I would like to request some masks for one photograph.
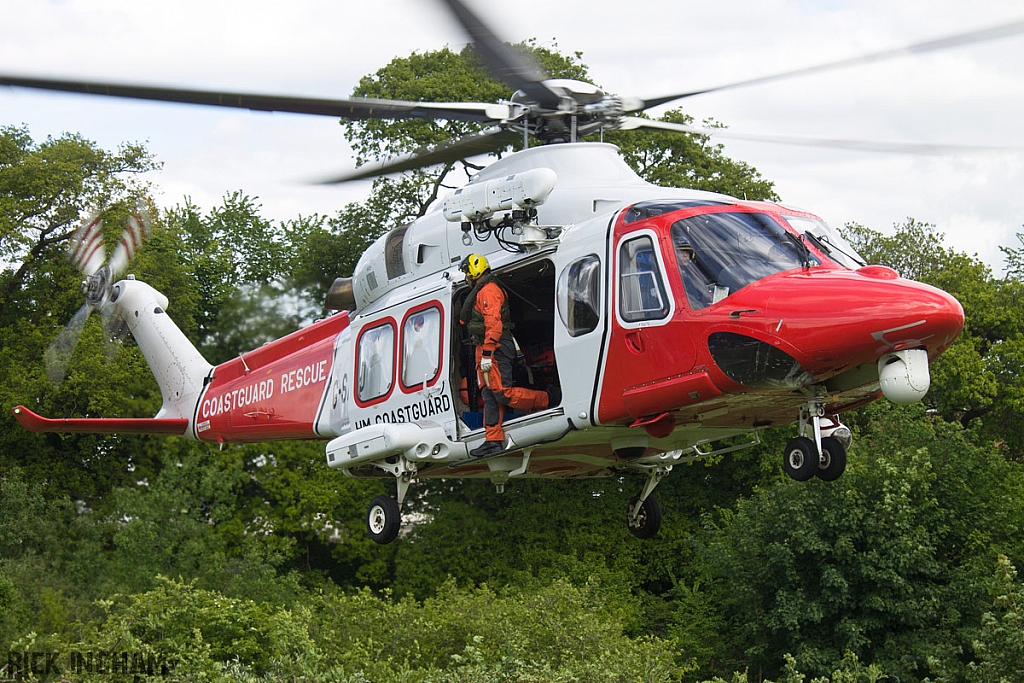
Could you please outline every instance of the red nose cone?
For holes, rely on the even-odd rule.
[[[934,287],[899,278],[890,268],[870,266],[856,271],[814,271],[791,274],[765,284],[773,288],[767,311],[768,323],[783,344],[787,345],[806,370],[817,377],[851,366],[875,362],[884,353],[907,348],[925,348],[932,359],[946,349],[962,331],[964,320],[963,308],[954,297]]]

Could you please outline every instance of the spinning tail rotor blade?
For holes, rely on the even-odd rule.
[[[140,205],[136,207],[129,217],[124,231],[109,261],[109,268],[112,279],[118,277],[125,269],[143,242],[149,235],[151,231],[151,222],[145,208]]]
[[[104,265],[105,252],[102,234],[102,222],[97,211],[84,221],[73,237],[68,250],[71,261],[86,277],[82,284],[82,290],[86,300],[50,345],[44,355],[44,360],[47,376],[54,383],[60,383],[66,374],[68,365],[86,322],[94,310],[100,310],[104,324],[104,335],[108,341],[122,335],[126,328],[124,321],[107,304],[114,279],[123,272],[151,230],[151,221],[144,207],[139,203],[129,217],[124,231],[109,261]]]
[[[87,276],[90,276],[97,272],[102,265],[105,257],[102,229],[102,221],[99,212],[95,212],[84,221],[72,238],[69,248],[69,256],[72,263],[76,268]]]
[[[46,350],[44,357],[45,368],[48,379],[55,384],[59,384],[65,376],[68,364],[86,322],[93,310],[93,306],[87,302],[79,309]]]

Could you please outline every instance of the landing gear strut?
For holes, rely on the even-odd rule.
[[[661,465],[648,470],[647,478],[641,493],[630,500],[627,510],[627,521],[629,530],[635,537],[645,539],[653,537],[660,529],[662,518],[660,506],[656,498],[651,495],[653,490],[672,469],[672,465]]]
[[[836,435],[842,433],[849,434],[849,430],[834,416],[826,417],[824,410],[825,400],[823,394],[817,392],[800,410],[799,430],[800,436],[791,439],[786,446],[783,459],[783,469],[793,480],[806,481],[816,476],[825,481],[833,481],[839,478],[845,470],[847,458],[846,444]]]
[[[397,492],[397,499],[386,495],[377,496],[371,502],[367,511],[367,529],[370,537],[374,542],[382,545],[390,543],[397,538],[401,525],[401,513],[400,508],[408,491],[412,479],[416,472],[415,466],[408,462],[403,458],[399,458],[398,463],[378,465],[396,476]]]

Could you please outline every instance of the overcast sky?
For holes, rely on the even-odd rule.
[[[999,273],[1003,262],[998,245],[1020,246],[1015,234],[1024,227],[1024,34],[982,44],[692,98],[682,104],[698,121],[710,116],[736,132],[1017,147],[1006,152],[926,156],[841,151],[722,140],[730,157],[748,162],[774,183],[783,202],[814,212],[837,226],[853,221],[887,232],[909,216],[937,225],[952,246],[985,259]],[[459,28],[433,0],[294,0],[271,2],[260,0],[0,0],[0,72],[321,97],[347,97],[359,78],[385,65],[392,57],[466,43]],[[593,78],[608,92],[649,97],[715,85],[1024,19],[1020,0],[745,0],[589,0],[518,0],[501,3],[473,3],[509,41],[532,38],[566,52],[581,51]],[[172,206],[187,196],[206,210],[234,189],[259,197],[265,216],[276,220],[334,211],[368,193],[369,182],[323,188],[303,182],[353,167],[340,125],[332,118],[246,112],[34,92],[0,87],[0,125],[26,124],[35,139],[75,131],[109,149],[125,141],[144,141],[164,167],[152,176],[161,206]]]

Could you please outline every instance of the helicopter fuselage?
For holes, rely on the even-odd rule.
[[[609,144],[581,143],[527,149],[486,167],[467,187],[462,197],[382,236],[364,253],[347,285],[349,308],[215,367],[207,363],[165,313],[167,298],[131,276],[113,285],[108,303],[126,322],[158,381],[165,403],[155,418],[42,418],[23,406],[13,409],[20,423],[33,431],[161,433],[220,443],[324,438],[328,464],[352,476],[396,477],[400,504],[412,479],[431,477],[485,477],[499,487],[513,477],[591,477],[631,471],[646,474],[647,482],[629,512],[630,528],[639,535],[652,533],[645,501],[656,484],[675,464],[749,445],[722,441],[799,420],[801,436],[789,443],[783,465],[794,478],[836,478],[845,466],[845,445],[838,445],[839,414],[885,396],[901,404],[919,400],[929,388],[928,365],[959,336],[964,312],[955,298],[933,287],[906,280],[886,266],[866,266],[841,236],[812,214],[771,203],[745,201],[709,192],[657,187],[638,178]],[[521,362],[513,380],[558,397],[543,411],[505,415],[506,450],[496,457],[473,459],[468,452],[485,439],[472,343],[458,317],[470,287],[457,265],[470,253],[485,254],[507,295]],[[371,536],[380,543],[394,539],[395,527],[377,533],[372,520],[395,518],[394,500],[375,499],[369,514]]]

